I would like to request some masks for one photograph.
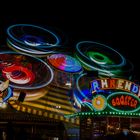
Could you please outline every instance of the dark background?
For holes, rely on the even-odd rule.
[[[96,4],[92,2],[82,3],[81,2],[76,4],[74,3],[71,4],[67,2],[63,3],[59,3],[57,6],[57,3],[50,5],[45,4],[38,1],[38,2],[28,5],[28,3],[22,3],[22,7],[19,6],[20,2],[13,7],[9,6],[10,8],[5,9],[9,11],[6,13],[5,11],[1,11],[0,18],[0,45],[6,44],[6,36],[7,38],[6,31],[7,27],[13,24],[17,24],[21,23],[38,25],[43,27],[47,27],[56,28],[62,31],[64,35],[69,39],[67,43],[69,47],[74,48],[76,43],[83,40],[90,40],[99,42],[107,45],[113,48],[123,55],[124,57],[132,62],[134,66],[134,76],[135,74],[134,80],[140,80],[140,68],[139,64],[140,56],[139,50],[140,46],[139,39],[139,33],[140,29],[139,18],[140,17],[137,4],[133,5],[132,3],[126,3],[122,4],[122,3],[117,4],[115,3],[110,5],[110,3],[102,3]]]

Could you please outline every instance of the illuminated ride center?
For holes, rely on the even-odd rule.
[[[99,43],[87,41],[83,41],[78,43],[76,47],[76,52],[75,57],[79,60],[86,71],[85,73],[80,74],[76,81],[75,87],[73,91],[74,104],[76,105],[78,112],[74,114],[66,115],[66,117],[71,118],[80,118],[80,131],[82,135],[81,139],[85,139],[91,137],[95,137],[98,135],[102,135],[110,133],[116,133],[123,129],[130,129],[132,130],[136,128],[136,124],[139,121],[135,118],[139,118],[140,114],[140,98],[139,100],[140,92],[140,87],[135,83],[130,81],[133,77],[132,78],[133,65],[128,61],[119,53],[111,48],[105,45]],[[88,136],[84,135],[86,131]],[[87,131],[86,129],[87,126]]]
[[[7,42],[7,46],[13,50],[11,51],[0,51],[0,72],[1,70],[0,81],[2,82],[7,80],[7,82],[3,83],[8,90],[8,92],[2,94],[2,102],[8,101],[16,110],[57,120],[67,123],[76,124],[80,129],[81,134],[86,127],[91,128],[92,132],[96,134],[106,132],[119,130],[124,127],[132,127],[133,119],[140,117],[140,90],[139,85],[132,82],[133,78],[133,65],[118,52],[112,48],[103,44],[91,41],[82,41],[77,43],[73,52],[66,52],[67,47],[63,46],[59,37],[53,32],[38,26],[25,24],[19,24],[8,27],[7,31],[8,37]],[[15,103],[24,92],[26,95],[20,104]],[[123,118],[128,118],[129,123],[124,123]],[[0,92],[5,91],[0,87]],[[129,124],[129,126],[124,126],[124,124]],[[89,128],[86,132],[90,133]],[[65,51],[61,51],[63,47]]]

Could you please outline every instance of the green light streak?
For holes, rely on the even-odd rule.
[[[87,54],[91,60],[98,64],[114,64],[114,62],[112,61],[106,56],[98,52],[93,52],[89,51],[91,52],[87,52]]]

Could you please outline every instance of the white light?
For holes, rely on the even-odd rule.
[[[71,86],[71,84],[72,83],[68,82],[64,85],[69,86]]]
[[[62,107],[60,106],[56,106],[57,109],[60,109]]]
[[[6,108],[7,106],[6,102],[0,102],[0,108]]]
[[[95,103],[98,105],[102,104],[101,103],[99,100]]]

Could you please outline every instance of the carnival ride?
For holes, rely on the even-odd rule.
[[[3,83],[7,80],[9,81],[7,90],[7,94],[3,94],[3,92],[1,89],[2,101],[0,102],[7,102],[14,108],[19,111],[23,111],[24,112],[51,118],[74,124],[79,125],[79,119],[71,117],[64,117],[81,111],[81,105],[85,104],[85,105],[89,106],[89,104],[95,106],[102,102],[103,106],[98,109],[102,110],[108,105],[104,103],[104,96],[94,97],[90,90],[90,82],[94,79],[98,78],[111,77],[122,78],[126,79],[131,80],[133,71],[133,65],[127,60],[118,52],[114,49],[106,45],[97,42],[91,41],[83,41],[79,42],[74,46],[70,49],[74,52],[67,52],[68,47],[63,44],[61,37],[56,33],[48,29],[39,26],[27,24],[16,24],[11,26],[7,30],[7,46],[4,46],[0,52],[0,69],[1,73],[0,78],[0,82]],[[22,102],[18,101],[21,94],[25,93],[25,96]],[[96,98],[101,99],[96,102]],[[89,102],[93,100],[92,104]]]

